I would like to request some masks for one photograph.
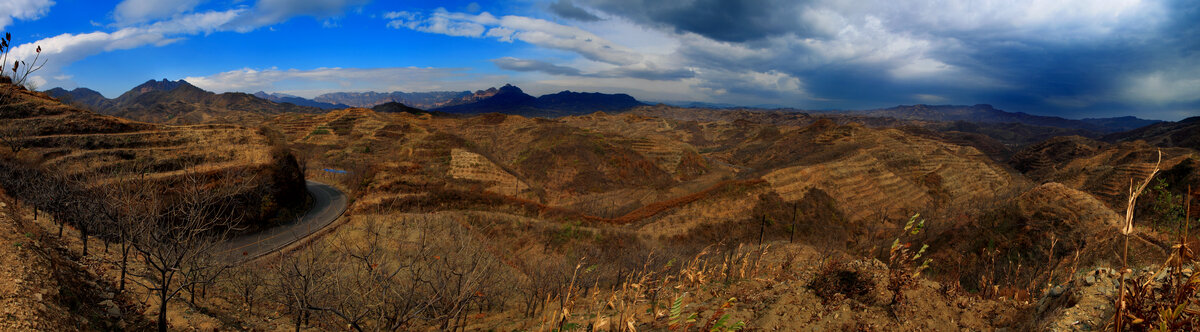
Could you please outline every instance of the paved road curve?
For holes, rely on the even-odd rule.
[[[295,221],[251,234],[246,234],[232,238],[217,246],[218,256],[223,258],[232,263],[240,263],[278,250],[294,242],[312,234],[330,224],[344,213],[347,207],[347,197],[339,190],[331,186],[310,180],[306,184],[308,190],[313,199],[312,207],[307,213]]]

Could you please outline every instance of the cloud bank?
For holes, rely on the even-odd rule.
[[[54,5],[54,2],[50,0],[6,0],[0,2],[0,29],[3,29],[12,24],[16,20],[34,20],[40,18],[48,13],[50,7]]]

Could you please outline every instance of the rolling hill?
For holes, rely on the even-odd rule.
[[[61,88],[55,88],[45,91],[45,93],[66,103],[83,108],[94,110],[106,109],[112,106],[114,102],[96,91],[86,88],[77,88],[69,91]]]
[[[1167,147],[1185,147],[1200,151],[1200,117],[1192,117],[1176,122],[1163,122],[1125,132],[1110,134],[1102,138],[1107,141],[1124,142],[1142,140],[1155,145]]]
[[[216,186],[231,181],[249,181],[250,185],[240,195],[247,212],[244,221],[256,223],[275,218],[285,209],[298,209],[304,202],[304,181],[294,156],[271,138],[269,132],[232,125],[205,125],[173,126],[140,122],[92,112],[65,105],[41,93],[19,91],[14,102],[0,106],[0,131],[11,148],[5,146],[5,160],[23,161],[39,169],[61,176],[83,179],[81,185],[91,188],[104,185],[118,178],[137,177],[138,181],[169,184],[187,174],[200,174]],[[153,96],[157,91],[146,91],[142,96]],[[235,178],[229,178],[226,174],[240,174]]]

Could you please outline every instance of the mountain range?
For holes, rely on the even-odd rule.
[[[340,104],[356,107],[368,108],[390,102],[398,102],[413,107],[424,109],[429,109],[446,106],[456,103],[463,103],[473,101],[469,97],[474,94],[469,91],[444,91],[422,92],[403,92],[398,91],[389,93],[371,92],[339,92],[322,94],[312,99],[315,103]]]
[[[318,113],[325,112],[321,108],[297,105],[289,103],[278,103],[249,94],[237,92],[215,93],[203,90],[183,80],[175,81],[164,79],[160,81],[151,80],[137,86],[114,99],[108,99],[89,89],[79,88],[69,91],[59,88],[48,90],[46,93],[65,102],[76,104],[103,114],[112,115],[147,122],[185,124],[215,122],[243,123],[248,120],[274,114],[289,113]]]
[[[183,80],[173,81],[164,79],[148,81],[111,100],[91,89],[79,88],[70,91],[60,88],[49,89],[46,93],[65,102],[107,114],[145,121],[165,123],[192,123],[246,120],[282,113],[322,113],[330,110],[354,107],[378,107],[379,112],[402,112],[417,113],[425,110],[448,114],[498,113],[528,116],[553,117],[588,114],[599,111],[617,112],[647,105],[628,95],[564,91],[535,97],[510,84],[501,87],[475,91],[395,92],[343,92],[323,94],[312,99],[281,93],[258,92],[254,94],[231,92],[218,94],[203,90]],[[1080,135],[1095,138],[1153,125],[1170,123],[1133,117],[1074,119],[1004,111],[987,104],[969,105],[926,105],[920,104],[870,110],[826,111],[811,112],[792,109],[778,109],[777,112],[840,115],[858,118],[892,119],[911,124],[923,124],[931,129],[985,134],[1012,145],[1022,145],[1061,135]],[[1021,132],[1020,140],[1006,140],[1003,136],[1010,132]],[[1047,135],[1034,135],[1042,131]]]
[[[279,103],[288,103],[300,106],[316,107],[327,110],[350,108],[351,106],[339,103],[328,103],[316,101],[293,95],[281,93],[267,93],[263,91],[260,91],[253,94],[254,96],[271,101]]]
[[[645,105],[627,94],[584,93],[567,91],[535,97],[525,93],[519,88],[510,84],[506,85],[498,89],[488,89],[482,94],[476,93],[477,101],[473,102],[437,108],[433,110],[449,113],[465,114],[496,113],[549,117],[587,114],[599,111],[609,112],[626,110],[635,107]]]
[[[137,86],[114,99],[109,99],[92,89],[78,88],[69,91],[61,88],[54,88],[44,92],[63,101],[104,114],[115,115],[142,121],[165,123],[195,123],[219,121],[243,120],[282,113],[322,113],[329,110],[356,107],[383,107],[380,112],[419,112],[425,109],[447,113],[461,114],[498,113],[549,117],[584,114],[600,111],[620,111],[645,104],[626,94],[587,93],[566,91],[536,97],[526,94],[518,87],[508,84],[502,87],[470,92],[434,92],[414,93],[396,92],[385,94],[372,92],[358,93],[330,93],[311,99],[280,93],[268,93],[261,91],[254,94],[231,92],[217,94],[203,90],[183,80],[173,81],[164,79],[160,81],[151,80]]]
[[[882,109],[855,111],[832,111],[838,113],[874,117],[888,117],[906,120],[918,120],[948,122],[963,121],[981,123],[1019,123],[1027,125],[1085,130],[1103,134],[1126,131],[1161,122],[1157,120],[1147,120],[1130,116],[1111,118],[1093,118],[1076,120],[1053,116],[1046,116],[1034,115],[1022,112],[1009,112],[997,109],[987,104],[979,104],[971,106],[951,105],[905,105]]]

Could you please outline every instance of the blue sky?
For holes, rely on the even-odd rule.
[[[908,104],[992,104],[1004,110],[1078,118],[1128,115],[1172,121],[1200,114],[1200,2],[1187,0],[1014,0],[1010,1],[874,0],[679,0],[374,1],[370,0],[128,0],[111,2],[72,0],[0,0],[0,29],[13,33],[15,58],[29,57],[38,45],[49,62],[33,81],[43,88],[84,86],[114,97],[147,79],[184,79],[210,91],[280,92],[309,97],[336,91],[401,91],[476,90],[512,82],[535,95],[565,90],[628,93],[644,101],[696,101],[750,105],[780,105],[808,109],[863,109]]]

